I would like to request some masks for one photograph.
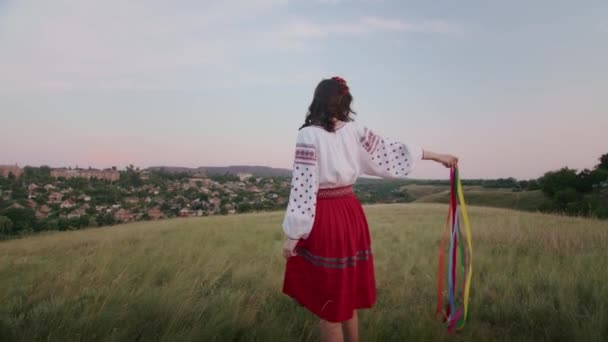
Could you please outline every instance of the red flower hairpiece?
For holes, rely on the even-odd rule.
[[[341,95],[345,95],[349,93],[349,88],[346,83],[346,81],[342,78],[337,76],[333,76],[332,79],[338,82],[340,86],[340,93]]]

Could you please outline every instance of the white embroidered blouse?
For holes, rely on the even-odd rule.
[[[352,185],[360,175],[364,174],[386,178],[405,178],[422,158],[422,149],[415,145],[402,143],[379,136],[366,127],[354,122],[339,122],[335,132],[328,132],[320,126],[308,126],[298,131],[296,142],[295,156],[289,201],[283,223],[283,229],[286,235],[293,239],[307,238],[313,226],[316,206],[316,197],[318,189],[333,188]]]

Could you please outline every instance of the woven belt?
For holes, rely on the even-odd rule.
[[[349,196],[354,194],[352,185],[348,185],[343,187],[319,189],[317,195],[318,198],[331,198],[344,197]]]

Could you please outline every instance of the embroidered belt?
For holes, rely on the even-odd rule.
[[[319,189],[317,195],[318,198],[331,198],[344,197],[349,196],[354,194],[352,185],[348,185],[343,187]]]
[[[312,254],[309,250],[303,247],[297,247],[296,250],[297,254],[302,257],[309,262],[316,266],[328,268],[340,268],[353,267],[357,265],[357,262],[366,261],[370,260],[372,257],[372,252],[370,247],[366,249],[357,251],[354,255],[346,257],[340,258],[329,258],[316,255]]]

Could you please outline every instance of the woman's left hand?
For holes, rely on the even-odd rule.
[[[285,241],[283,247],[283,256],[287,259],[292,256],[296,256],[298,254],[295,252],[295,248],[299,240],[294,240],[287,237],[286,236]]]

